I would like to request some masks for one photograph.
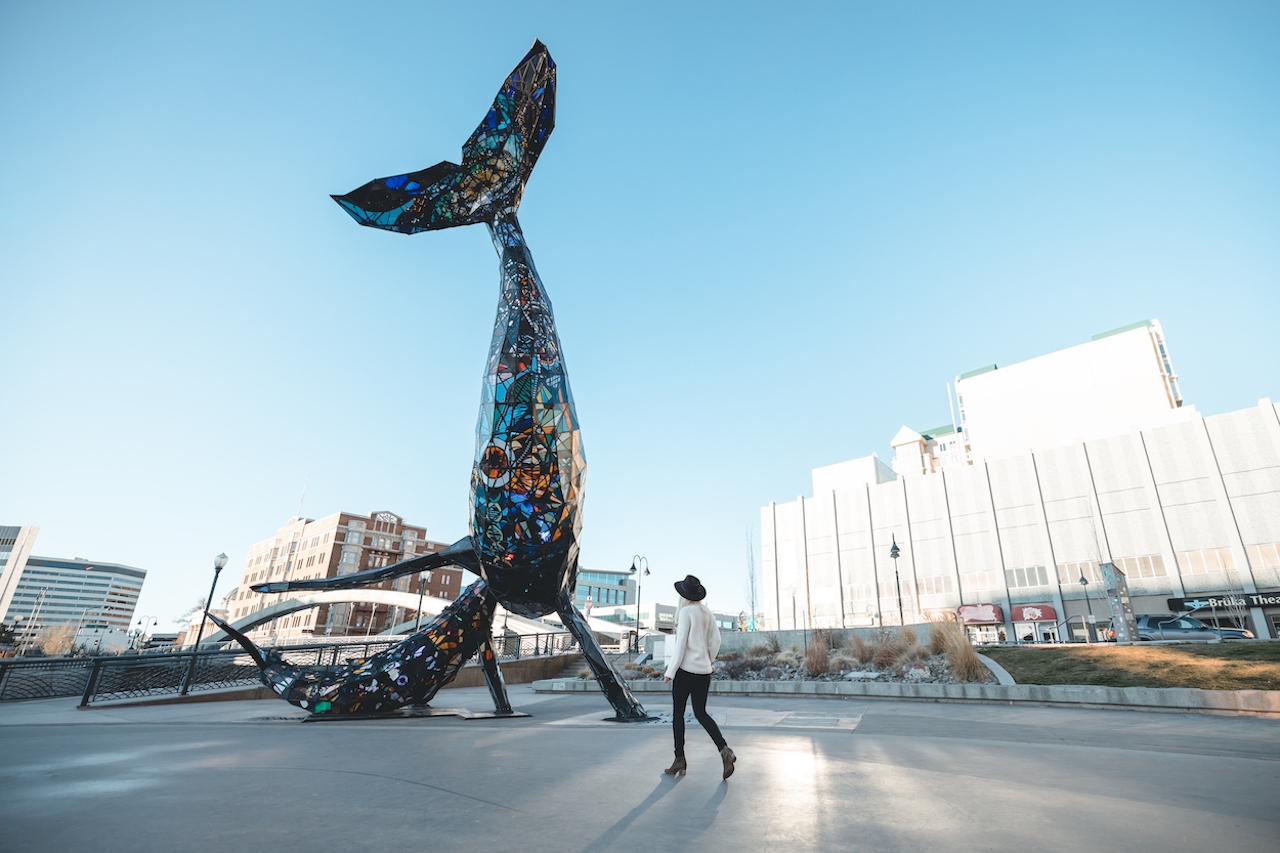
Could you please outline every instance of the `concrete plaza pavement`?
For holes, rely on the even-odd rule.
[[[712,707],[740,761],[737,773],[723,784],[714,747],[695,722],[689,729],[689,776],[677,780],[660,774],[671,758],[670,725],[603,723],[611,710],[600,695],[541,695],[517,684],[511,700],[532,718],[466,721],[450,717],[299,724],[301,710],[273,700],[77,710],[73,698],[0,704],[0,851],[288,851],[379,850],[583,853],[704,850],[759,851],[1229,851],[1239,853],[1280,850],[1280,722],[1254,718],[996,706],[784,698],[713,697]],[[433,705],[488,710],[484,688],[443,691]],[[671,711],[667,697],[645,696],[650,712]]]

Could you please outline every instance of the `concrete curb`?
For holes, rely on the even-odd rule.
[[[894,683],[742,681],[712,681],[711,692],[715,694],[781,697],[883,699],[908,701],[973,703],[1145,711],[1154,712],[1265,716],[1280,719],[1280,691],[1245,690],[1239,691],[1216,691],[1185,688],[1165,688],[980,684],[916,684]],[[595,692],[599,689],[593,680],[545,680],[532,682],[537,693],[564,693]],[[627,686],[636,694],[670,693],[670,684],[658,681],[629,681]]]
[[[1009,672],[994,660],[984,655],[978,654],[977,656],[981,662],[997,679],[998,684],[1007,686],[1016,684],[1016,682]]]

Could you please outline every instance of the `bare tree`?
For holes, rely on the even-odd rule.
[[[46,655],[55,656],[63,656],[68,654],[72,651],[76,637],[76,628],[71,622],[41,628],[36,637],[36,645],[41,647]]]
[[[192,618],[198,614],[203,614],[206,608],[206,599],[202,596],[193,606],[189,608],[173,620],[174,624],[185,625],[191,622]]]
[[[756,622],[759,610],[758,603],[758,594],[757,575],[754,557],[753,533],[749,526],[746,535],[747,559],[747,597],[749,609],[749,626],[757,628]]]

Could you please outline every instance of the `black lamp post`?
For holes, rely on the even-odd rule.
[[[425,578],[427,573],[419,573],[418,577],[420,589],[419,590],[419,599],[416,619],[415,624],[415,633],[419,632],[421,628],[421,623],[422,609],[425,591]],[[505,626],[505,618],[504,620],[504,628]]]
[[[892,546],[890,552],[890,557],[894,560],[895,583],[897,594],[897,602],[900,618],[900,626],[905,625],[898,567],[897,561],[900,556],[900,550],[896,543],[896,535],[892,540]]]
[[[641,625],[641,614],[640,610],[642,581],[643,577],[650,575],[647,558],[634,554],[630,573],[635,574],[637,579],[637,594],[636,601],[637,615],[634,645],[634,653],[639,655],[639,641]]]
[[[199,647],[202,638],[205,620],[205,612],[202,611],[197,635],[191,657],[191,662],[181,688],[180,695],[187,694],[196,669]],[[225,553],[221,553],[214,560],[215,571],[209,595],[206,601],[206,610],[211,609],[214,592],[220,572],[227,563],[228,559]]]
[[[1086,642],[1091,644],[1096,638],[1096,628],[1091,606],[1091,600],[1088,593],[1088,581],[1082,570],[1079,583],[1083,586],[1089,615],[1088,622],[1086,626]]]

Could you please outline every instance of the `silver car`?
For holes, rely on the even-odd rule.
[[[1247,630],[1232,628],[1215,628],[1191,617],[1154,615],[1139,617],[1137,621],[1139,639],[1145,641],[1168,640],[1197,641],[1214,641],[1218,639],[1254,639],[1253,633]]]

